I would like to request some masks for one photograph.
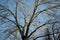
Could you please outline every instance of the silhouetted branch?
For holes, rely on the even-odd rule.
[[[16,4],[15,15],[16,26],[19,30],[19,31],[22,36],[22,31],[20,27],[21,27],[23,26],[19,25],[17,17],[17,13],[18,3],[16,1]]]
[[[38,38],[45,37],[49,35],[57,34],[60,33],[59,31],[58,33],[54,33],[50,34],[51,33],[47,34],[43,35],[44,36],[39,36],[34,39],[35,40]]]
[[[28,37],[29,37],[34,33],[41,27],[48,24],[59,23],[60,23],[60,22],[56,21],[55,22],[47,23],[45,23],[38,27],[32,32],[30,34]]]
[[[55,40],[54,29],[55,22],[54,24],[53,22],[52,29],[53,35],[53,39]]]
[[[2,9],[9,11],[13,16],[14,17],[15,17],[14,13],[10,10],[1,4],[0,5],[2,7],[4,8]]]
[[[54,3],[51,1],[46,1],[48,2],[39,3],[38,6],[40,5],[47,4],[60,4],[58,2],[54,2]]]
[[[50,35],[49,34],[47,39],[47,40],[51,40]],[[48,35],[49,33],[50,33],[48,27],[47,30]]]
[[[34,8],[33,13],[27,26],[26,34],[25,35],[27,36],[29,31],[29,27],[32,22],[32,20],[35,14],[36,10],[38,6],[37,7],[38,3],[39,0],[35,0],[35,4]]]
[[[8,29],[3,32],[3,33],[7,32],[7,34],[5,38],[3,39],[6,40],[8,38],[10,38],[8,37],[19,29],[17,27],[13,27],[15,28]]]
[[[33,19],[33,20],[40,14],[45,11],[55,8],[60,7],[60,3],[59,5],[53,6],[45,9],[41,11],[36,12],[36,15]]]
[[[9,19],[8,18],[1,15],[0,16],[0,17],[4,18],[8,20],[16,25],[17,24],[13,21]]]

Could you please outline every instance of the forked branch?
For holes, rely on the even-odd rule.
[[[34,33],[41,27],[48,24],[59,23],[60,23],[60,22],[56,21],[55,22],[47,23],[45,23],[38,27],[32,32],[30,34],[28,37],[29,38],[32,34],[33,36],[33,32]]]

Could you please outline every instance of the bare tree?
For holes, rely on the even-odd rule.
[[[55,13],[56,9],[58,9],[60,7],[60,3],[57,1],[56,3],[55,0],[50,0],[49,2],[48,0],[33,0],[33,4],[32,5],[33,7],[31,8],[31,10],[27,8],[28,10],[25,9],[25,6],[27,7],[27,5],[25,5],[25,3],[22,2],[15,2],[17,4],[15,5],[15,9],[14,10],[16,11],[14,12],[10,10],[9,8],[6,7],[4,5],[0,4],[0,25],[5,26],[6,27],[6,30],[3,31],[3,33],[7,33],[5,35],[9,35],[4,37],[3,40],[5,40],[10,37],[9,36],[11,36],[11,35],[15,36],[15,38],[17,37],[15,36],[16,34],[14,35],[15,32],[19,32],[20,34],[19,36],[22,37],[20,39],[17,38],[16,40],[21,40],[22,39],[22,40],[31,40],[30,38],[32,38],[32,40],[34,39],[34,40],[36,40],[37,38],[43,37],[43,36],[38,35],[35,37],[36,32],[38,32],[41,33],[39,29],[41,28],[44,29],[44,28],[47,28],[47,25],[49,25],[49,24],[53,24],[53,23],[60,23],[59,21],[50,22],[54,16],[52,14]],[[40,10],[38,11],[39,8],[41,7],[41,5],[49,5],[44,9],[43,10]],[[23,14],[24,17],[23,18],[24,21],[23,21],[24,22],[22,26],[22,23],[20,23],[20,20],[22,17],[19,17],[19,16],[22,16],[21,13]],[[51,17],[49,20],[47,19],[47,21],[45,21],[45,19],[41,16],[41,17],[39,17],[41,15],[43,14],[44,17],[48,17],[48,18]],[[45,22],[41,23],[41,20],[38,21],[37,19],[39,17],[39,19],[41,18],[43,18]],[[33,26],[34,28],[33,31],[31,31],[32,29],[30,29],[30,27],[32,28]],[[54,5],[52,6],[53,3]],[[31,12],[29,13],[29,11]],[[45,14],[46,16],[44,16]],[[52,35],[51,33],[50,35]],[[46,36],[45,34],[44,36]],[[51,13],[52,10],[52,13]],[[38,8],[38,7],[40,7]],[[21,12],[19,13],[19,12]],[[19,18],[21,18],[19,19]],[[37,20],[37,22],[36,21]],[[37,22],[39,22],[37,23]],[[4,25],[4,24],[6,24]],[[34,25],[32,26],[32,25]],[[10,27],[8,28],[8,27]],[[20,9],[19,9],[20,8]],[[42,9],[42,8],[41,9]],[[50,11],[49,11],[50,10]],[[39,25],[38,25],[39,24]],[[46,27],[45,26],[46,26]]]

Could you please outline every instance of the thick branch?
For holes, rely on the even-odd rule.
[[[59,5],[51,7],[48,8],[41,11],[37,12],[36,13],[39,13],[35,16],[34,17],[35,14],[35,12],[32,12],[34,13],[32,16],[30,21],[27,27],[27,30],[26,33],[27,31],[26,36],[28,34],[29,28],[30,25],[35,18],[41,13],[48,10],[53,8],[60,7],[60,3]]]
[[[43,12],[48,10],[51,9],[55,8],[60,7],[60,4],[52,7],[50,7],[41,11],[36,12],[36,14],[38,15],[34,16],[33,20],[40,14]]]
[[[35,40],[38,38],[45,37],[49,35],[57,34],[60,33],[60,32],[56,33],[49,34],[51,33],[49,33],[42,36],[39,36],[34,39]]]
[[[13,21],[1,15],[0,16],[0,17],[4,18],[8,20],[16,25],[17,24]]]
[[[16,5],[15,16],[16,25],[22,37],[23,34],[22,31],[20,27],[21,27],[23,26],[19,25],[17,17],[17,11],[18,3],[16,1]]]
[[[60,22],[56,21],[57,22],[45,23],[42,25],[38,27],[32,32],[31,33],[28,37],[28,38],[34,33],[41,27],[47,24],[59,23],[60,23]]]
[[[35,0],[35,4],[34,8],[33,13],[27,26],[27,28],[25,36],[27,36],[29,31],[29,27],[32,22],[32,20],[35,14],[36,10],[38,6],[37,7],[38,3],[39,0]]]
[[[10,10],[4,6],[0,4],[1,7],[3,7],[3,9],[9,11],[13,16],[14,17],[15,17],[14,13]]]
[[[16,17],[13,12],[4,6],[0,4],[1,7],[3,7],[3,9],[0,9],[0,10],[4,10],[8,11],[12,14],[15,19],[16,19]],[[19,26],[22,28],[22,26],[20,24]],[[17,8],[17,7],[16,6],[16,8]],[[16,12],[17,12],[17,11],[16,10]]]
[[[40,5],[47,4],[60,4],[58,2],[46,1],[48,2],[39,3],[38,6]]]

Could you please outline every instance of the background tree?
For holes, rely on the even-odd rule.
[[[41,29],[43,32],[44,29],[49,27],[50,26],[55,23],[60,23],[59,21],[60,19],[59,20],[60,17],[58,17],[58,20],[56,20],[57,14],[60,15],[59,13],[60,7],[60,1],[59,0],[55,1],[57,0],[30,0],[32,1],[28,0],[12,0],[8,1],[10,0],[6,0],[4,1],[0,0],[0,39],[3,40],[10,40],[8,39],[12,40],[16,40],[14,39],[19,40],[40,40],[37,38],[44,37],[40,35],[43,34],[42,35],[45,33],[42,34]]]

